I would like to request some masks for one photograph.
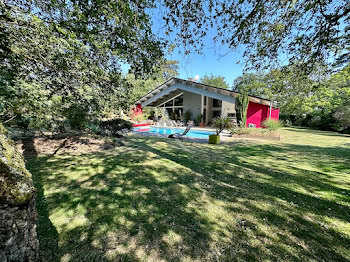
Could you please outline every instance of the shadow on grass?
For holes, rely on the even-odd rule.
[[[45,198],[42,177],[43,176],[37,175],[41,167],[34,163],[38,163],[38,154],[34,145],[34,138],[28,138],[23,141],[23,154],[26,160],[27,164],[27,168],[32,172],[34,185],[36,189],[36,206],[38,214],[37,227],[37,231],[39,242],[39,252],[41,256],[43,250],[49,250],[54,255],[47,257],[51,261],[59,261],[59,258],[54,256],[58,249],[58,241],[59,237],[58,233],[56,229],[52,223],[49,217],[49,212],[48,205]]]
[[[301,127],[297,126],[299,127],[289,128],[284,128],[287,130],[300,133],[310,133],[314,135],[329,136],[342,137],[346,137],[350,138],[350,135],[346,134],[339,133],[332,131],[327,131],[319,130],[305,127]]]
[[[197,260],[201,261],[224,260],[322,260],[345,261],[349,259],[350,237],[326,223],[327,218],[346,225],[350,221],[349,190],[341,187],[341,183],[331,174],[294,167],[296,159],[304,161],[320,168],[328,163],[336,163],[329,168],[331,172],[349,174],[349,152],[345,150],[339,159],[337,149],[286,145],[245,145],[239,143],[214,147],[196,143],[192,144],[146,137],[132,138],[128,146],[117,150],[76,156],[68,155],[31,159],[28,166],[38,187],[38,211],[43,220],[39,225],[39,234],[44,243],[40,247],[43,261],[64,259],[90,261],[107,260],[137,261],[142,260]],[[334,194],[332,199],[319,197],[319,192]],[[264,165],[264,160],[277,159],[275,164]],[[53,219],[60,233],[54,230],[49,217]]]

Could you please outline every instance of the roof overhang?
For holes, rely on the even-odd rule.
[[[171,78],[135,102],[135,104],[141,104],[142,107],[149,105],[161,99],[164,100],[164,97],[169,97],[173,93],[175,94],[176,90],[180,89],[183,90],[200,94],[210,97],[234,103],[234,99],[240,94],[237,92],[208,85],[188,80],[181,79],[177,78]],[[265,105],[270,106],[271,101],[263,98],[253,96],[249,96],[249,101],[252,102]]]

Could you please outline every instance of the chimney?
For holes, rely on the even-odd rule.
[[[197,82],[199,79],[200,78],[199,75],[197,75],[193,78],[188,78],[188,82],[189,81]]]

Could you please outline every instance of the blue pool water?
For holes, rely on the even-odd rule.
[[[185,130],[185,129],[178,128],[156,127],[151,127],[145,126],[147,127],[136,127],[132,130],[139,132],[156,133],[166,135],[175,134],[173,133],[178,133],[182,134]],[[207,131],[195,130],[191,129],[187,134],[188,137],[199,138],[209,138],[207,137],[211,134],[213,134],[216,132]]]

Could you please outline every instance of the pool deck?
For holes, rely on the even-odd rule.
[[[185,136],[180,140],[188,141],[189,142],[193,142],[208,143],[208,138],[197,138]],[[167,138],[169,134],[167,134],[151,133],[147,132],[137,131],[133,131],[134,134],[138,134],[142,135]],[[195,126],[191,128],[191,130],[216,132],[216,128],[212,127],[201,127]],[[220,140],[223,142],[230,140],[231,136],[228,130],[224,130],[220,135]],[[182,129],[185,130],[187,126],[179,126],[173,127],[167,126],[163,126],[149,125],[149,127],[153,127],[170,128]]]

